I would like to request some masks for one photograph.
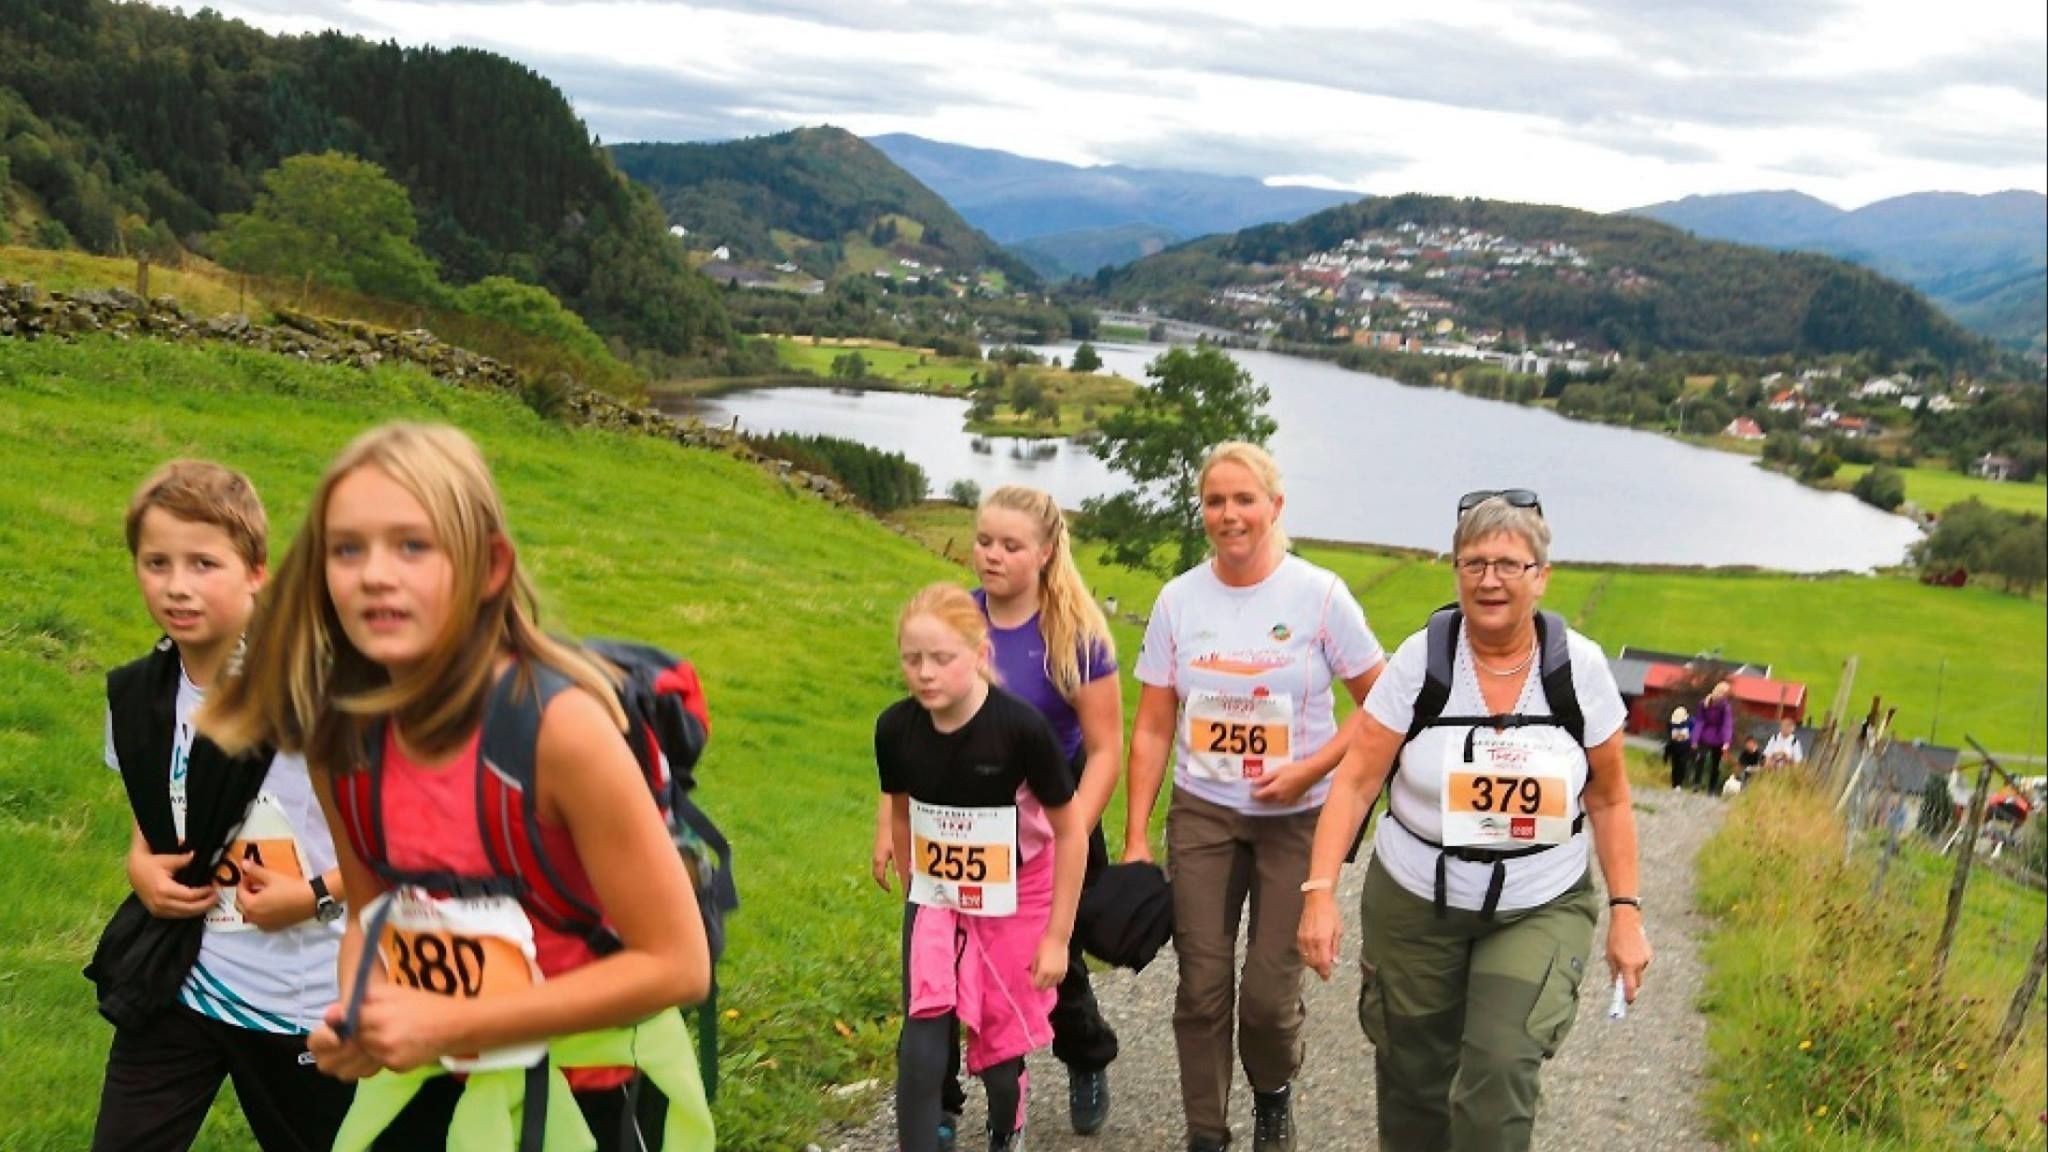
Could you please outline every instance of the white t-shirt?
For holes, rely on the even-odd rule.
[[[337,965],[343,923],[322,924],[310,919],[271,933],[244,922],[234,906],[234,888],[222,886],[220,905],[208,914],[197,961],[179,992],[179,1002],[203,1015],[239,1027],[275,1034],[304,1034],[319,1023],[326,1007],[338,999]],[[243,851],[267,852],[266,865],[276,870],[294,856],[298,872],[309,878],[336,867],[333,843],[303,760],[296,755],[276,755],[238,836]],[[170,799],[175,825],[182,840],[185,825],[187,768],[193,739],[192,718],[203,692],[181,672],[175,704],[175,728],[170,766]],[[108,768],[120,771],[109,711],[104,758]]]
[[[1374,853],[1404,890],[1433,900],[1438,850],[1416,837],[1442,841],[1442,791],[1447,757],[1462,750],[1469,726],[1445,726],[1426,728],[1403,751],[1390,789],[1389,806],[1398,819],[1379,821]],[[1509,861],[1498,908],[1509,910],[1540,906],[1569,889],[1587,870],[1590,835],[1578,835],[1549,850]],[[1585,720],[1585,747],[1598,746],[1620,730],[1627,715],[1604,653],[1592,640],[1568,630],[1567,645],[1574,685]],[[1374,719],[1395,733],[1406,733],[1427,671],[1427,629],[1410,636],[1398,649],[1363,705]],[[1571,756],[1566,817],[1577,818],[1588,772],[1585,756],[1561,727],[1532,727],[1515,730],[1521,736]],[[1467,636],[1461,628],[1445,716],[1486,714]],[[1493,865],[1452,859],[1447,862],[1446,903],[1462,910],[1482,909]],[[1551,715],[1539,670],[1531,663],[1514,713]]]
[[[1791,764],[1803,764],[1803,750],[1796,735],[1781,732],[1773,735],[1763,748],[1764,764],[1770,764],[1774,756],[1782,756]]]
[[[1174,786],[1210,802],[1255,815],[1281,815],[1311,810],[1322,805],[1329,783],[1327,776],[1293,804],[1271,804],[1253,798],[1255,783],[1267,772],[1316,752],[1336,735],[1331,682],[1356,677],[1380,664],[1385,654],[1350,590],[1332,573],[1290,555],[1260,584],[1241,588],[1223,584],[1207,561],[1166,584],[1153,607],[1134,675],[1142,684],[1172,689],[1180,701],[1176,716]]]

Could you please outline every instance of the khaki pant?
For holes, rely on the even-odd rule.
[[[1256,1091],[1274,1091],[1289,1085],[1302,1059],[1300,1034],[1305,1015],[1301,994],[1303,963],[1296,943],[1302,896],[1318,812],[1252,817],[1175,790],[1168,812],[1167,841],[1175,913],[1174,942],[1180,972],[1173,1023],[1188,1135],[1228,1139],[1228,1103],[1232,1078],[1232,1035],[1235,1016],[1237,1045],[1249,1082]],[[1237,937],[1248,896],[1252,918],[1241,979],[1234,969]]]
[[[1359,1007],[1360,1023],[1374,1046],[1380,1147],[1399,1152],[1527,1152],[1539,1101],[1541,1063],[1555,1054],[1573,1023],[1599,908],[1589,875],[1549,904],[1533,909],[1500,912],[1489,922],[1475,912],[1452,909],[1437,919],[1431,899],[1402,890],[1376,859],[1368,869],[1361,902],[1363,979]]]

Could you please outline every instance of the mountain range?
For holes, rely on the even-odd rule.
[[[931,140],[906,133],[870,137],[870,143],[999,242],[1009,245],[1049,279],[1091,275],[1102,266],[1125,264],[1177,242],[1208,234],[1232,232],[1257,224],[1291,220],[1359,198],[1357,193],[1298,186],[1273,186],[1251,178],[1115,165],[1084,167]]]
[[[2048,346],[2048,196],[2025,190],[1983,195],[1931,192],[1904,195],[1847,211],[1797,191],[1766,191],[1694,197],[1630,210],[1632,214],[1659,220],[1703,237],[1789,250],[1822,252],[1866,266],[1920,289],[1961,323],[2011,349],[2040,355]]]

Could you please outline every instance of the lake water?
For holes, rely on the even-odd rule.
[[[1919,531],[1909,520],[1875,510],[1846,494],[1817,492],[1736,455],[1699,448],[1655,434],[1566,420],[1550,412],[1401,384],[1319,362],[1268,353],[1236,352],[1232,355],[1272,392],[1267,411],[1279,424],[1270,445],[1285,475],[1284,526],[1297,537],[1447,549],[1458,495],[1477,488],[1530,487],[1541,493],[1557,559],[1681,565],[1748,565],[1792,571],[1863,570],[1900,563]],[[688,411],[714,424],[739,418],[741,430],[829,434],[902,453],[925,469],[938,496],[956,479],[971,479],[985,491],[1007,482],[1048,489],[1065,508],[1123,487],[1123,480],[1079,445],[1049,441],[1050,456],[1034,458],[1032,442],[991,440],[983,453],[962,430],[966,401],[886,392],[851,394],[796,387],[739,393],[691,404]],[[1159,346],[1101,344],[1106,369],[1139,381]],[[1069,359],[1073,344],[1039,349]]]

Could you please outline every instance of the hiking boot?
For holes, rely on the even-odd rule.
[[[960,1118],[958,1114],[947,1112],[942,1112],[939,1124],[937,1146],[940,1152],[955,1152]]]
[[[1024,1134],[1022,1128],[1004,1135],[998,1135],[991,1131],[989,1141],[989,1152],[1024,1152]]]
[[[1190,1136],[1187,1143],[1187,1152],[1225,1152],[1229,1144],[1229,1137]]]
[[[1069,1101],[1071,1126],[1077,1135],[1091,1135],[1097,1133],[1105,1126],[1110,1110],[1110,1090],[1105,1069],[1083,1070],[1069,1068]]]
[[[1294,1132],[1291,1116],[1291,1085],[1272,1092],[1254,1092],[1254,1152],[1294,1152]]]

